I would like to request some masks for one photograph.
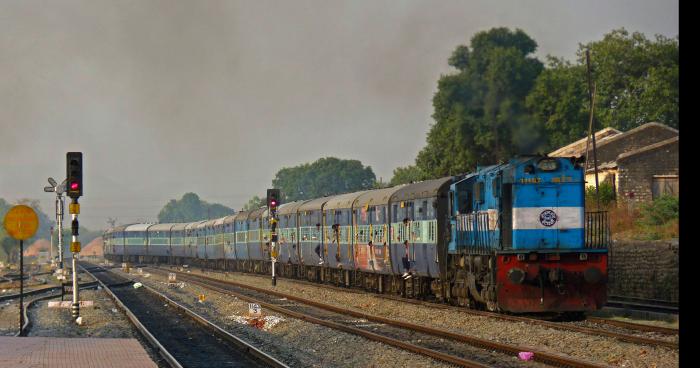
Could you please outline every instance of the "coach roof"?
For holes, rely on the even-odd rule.
[[[372,205],[370,206],[383,205],[388,204],[391,196],[394,193],[406,185],[404,185],[374,190],[369,191],[362,194],[357,198],[354,205],[358,207],[367,206]]]
[[[149,228],[147,227],[153,226],[153,224],[132,224],[134,225],[130,225],[125,228],[125,231],[129,232],[134,231],[145,231]]]
[[[358,197],[370,191],[359,191],[350,193],[342,194],[332,197],[329,199],[324,207],[324,210],[338,209],[345,208],[352,208],[353,204]]]
[[[452,176],[423,181],[406,185],[397,190],[391,197],[391,201],[399,201],[410,200],[420,198],[436,197],[439,191],[447,189],[453,178]]]
[[[278,210],[277,214],[280,215],[286,215],[296,213],[298,209],[305,201],[301,200],[283,204],[278,208]]]
[[[310,200],[303,203],[298,209],[300,211],[310,211],[319,210],[322,208],[323,204],[327,202],[327,201],[332,198],[329,196],[324,197]]]
[[[173,223],[164,223],[162,224],[157,224],[150,227],[148,229],[149,232],[156,231],[170,231],[173,226],[177,225],[179,224]]]

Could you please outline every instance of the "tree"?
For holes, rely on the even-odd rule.
[[[488,164],[506,160],[516,153],[530,153],[539,148],[542,141],[536,121],[532,119],[524,104],[526,97],[543,68],[542,63],[531,55],[536,49],[537,43],[520,29],[513,31],[506,28],[494,28],[488,31],[480,32],[472,37],[470,47],[459,45],[448,60],[449,64],[459,71],[455,74],[443,75],[438,82],[438,90],[433,99],[435,123],[428,133],[426,146],[420,151],[415,165],[429,177],[436,177],[471,171],[477,163]]]
[[[389,184],[391,186],[393,186],[415,182],[427,179],[426,175],[421,169],[414,165],[410,165],[405,167],[399,167],[393,170],[393,176]]]
[[[185,193],[179,201],[173,199],[168,202],[158,214],[158,219],[160,223],[177,222],[191,222],[222,217],[233,214],[233,209],[219,204],[211,204],[201,200],[196,193]]]
[[[308,199],[349,192],[370,189],[375,185],[376,177],[370,166],[363,166],[359,160],[345,160],[327,156],[312,163],[306,163],[294,167],[281,169],[276,174],[272,182],[272,186],[281,190],[285,202]]]
[[[580,45],[577,54],[577,62],[573,64],[558,58],[549,57],[548,67],[538,78],[532,90],[527,97],[527,106],[537,120],[543,122],[549,148],[555,148],[569,143],[586,135],[588,127],[588,92],[585,51],[590,50],[592,77],[596,84],[596,101],[595,114],[597,127],[611,127],[625,131],[651,121],[661,122],[675,128],[679,128],[679,54],[678,39],[670,39],[658,34],[652,42],[639,32],[630,33],[623,28],[607,33],[602,40]]]
[[[242,210],[244,211],[248,211],[260,208],[261,207],[266,205],[266,200],[263,198],[261,198],[256,195],[252,198],[244,205]]]

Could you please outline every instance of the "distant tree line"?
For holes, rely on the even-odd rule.
[[[176,223],[191,222],[224,217],[234,213],[233,209],[223,205],[215,203],[209,203],[200,199],[197,194],[189,192],[183,195],[180,200],[171,199],[161,210],[158,215],[158,221],[161,223]]]

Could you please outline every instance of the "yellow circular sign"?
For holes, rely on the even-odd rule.
[[[36,212],[30,207],[25,205],[17,205],[10,209],[5,216],[4,221],[4,228],[11,237],[18,240],[25,240],[31,238],[36,233],[39,222]]]

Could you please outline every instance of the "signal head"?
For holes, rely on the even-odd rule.
[[[82,152],[67,152],[67,172],[66,174],[68,186],[67,189],[67,195],[72,198],[76,199],[83,195],[82,180]]]

